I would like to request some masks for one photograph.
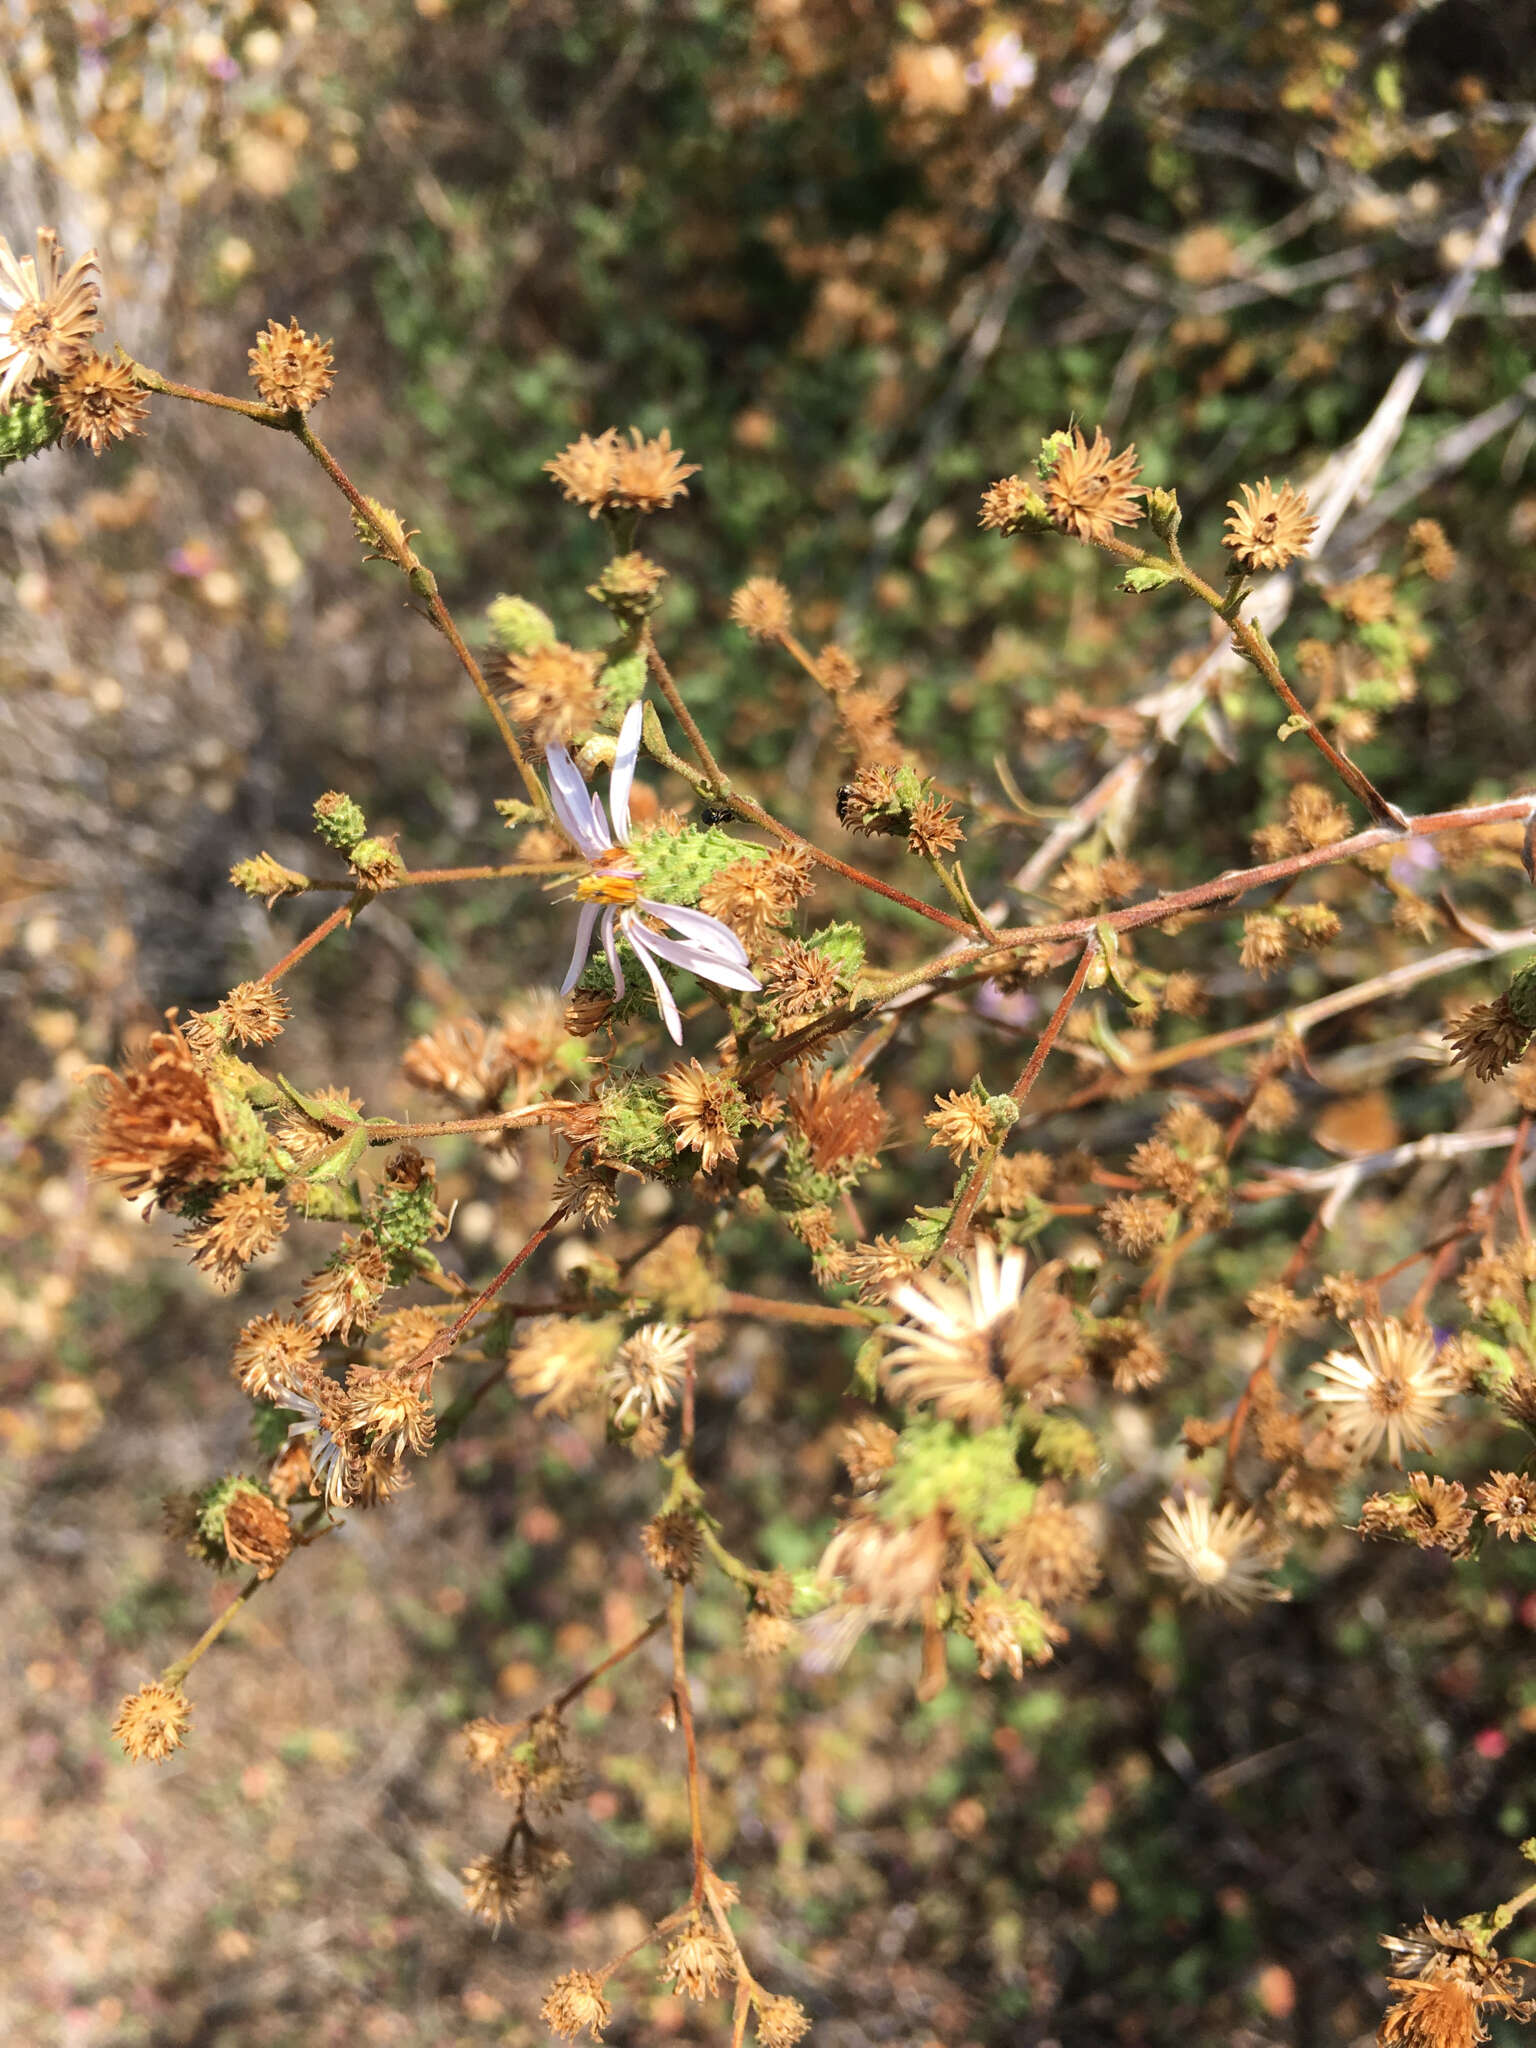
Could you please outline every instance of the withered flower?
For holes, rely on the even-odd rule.
[[[177,1241],[189,1249],[194,1263],[226,1293],[238,1285],[247,1264],[272,1248],[286,1231],[288,1218],[282,1197],[258,1181],[244,1183],[219,1195],[198,1222]]]
[[[934,1133],[929,1145],[948,1151],[951,1160],[957,1164],[988,1149],[998,1136],[988,1099],[969,1089],[935,1097],[936,1109],[925,1116],[924,1122]]]
[[[787,939],[778,952],[762,971],[763,988],[774,1004],[780,1027],[815,1016],[833,1004],[839,992],[840,976],[835,962],[827,955],[797,939]]]
[[[749,855],[717,871],[705,884],[699,895],[699,907],[734,931],[751,953],[761,950],[776,927],[787,918],[799,896],[805,893],[796,869],[776,860]]]
[[[320,1339],[306,1324],[278,1315],[264,1315],[249,1321],[241,1331],[233,1350],[232,1369],[246,1393],[258,1398],[275,1399],[318,1359]]]
[[[1373,1457],[1384,1444],[1392,1464],[1402,1466],[1404,1448],[1426,1452],[1445,1423],[1444,1406],[1457,1390],[1454,1375],[1440,1362],[1432,1334],[1425,1328],[1407,1326],[1394,1319],[1367,1320],[1350,1322],[1357,1353],[1332,1352],[1312,1369],[1325,1384],[1309,1391],[1309,1398],[1323,1406],[1337,1435],[1353,1454],[1363,1459]]]
[[[370,1452],[387,1461],[397,1462],[407,1454],[424,1456],[432,1445],[437,1420],[429,1401],[418,1387],[396,1373],[356,1364],[347,1375],[347,1426],[366,1442]]]
[[[511,688],[507,703],[512,716],[541,746],[553,742],[567,743],[593,730],[605,704],[599,683],[600,657],[556,641],[525,654],[510,654],[506,659],[506,672]]]
[[[537,1414],[567,1415],[594,1398],[600,1389],[603,1370],[617,1347],[617,1327],[609,1322],[592,1322],[574,1318],[553,1316],[536,1318],[526,1326],[519,1348],[508,1361],[507,1374],[518,1394],[535,1400]]]
[[[916,804],[910,814],[908,824],[908,845],[913,852],[926,859],[936,860],[962,843],[965,835],[949,803],[942,798],[926,796]]]
[[[894,1461],[898,1437],[895,1430],[872,1415],[858,1417],[844,1432],[839,1448],[839,1456],[856,1488],[865,1489],[875,1486]]]
[[[1056,1292],[1059,1266],[1044,1266],[1025,1284],[1025,1255],[1015,1248],[1000,1253],[990,1239],[978,1238],[952,1281],[928,1272],[892,1291],[891,1301],[904,1317],[882,1362],[882,1376],[892,1399],[904,1405],[930,1405],[936,1414],[981,1428],[993,1427],[1003,1416],[1005,1392],[1045,1406],[1061,1398],[1063,1383],[1077,1367],[1079,1348],[1075,1322],[1069,1304]]]
[[[99,284],[94,274],[97,252],[90,250],[65,271],[56,231],[41,227],[37,232],[37,257],[16,257],[7,240],[0,236],[0,369],[0,411],[8,409],[14,397],[27,395],[37,380],[61,377],[76,364],[101,324],[97,316]]]
[[[1214,1514],[1207,1496],[1190,1492],[1181,1500],[1171,1496],[1162,1503],[1162,1520],[1149,1538],[1148,1565],[1153,1572],[1179,1580],[1180,1597],[1245,1613],[1264,1600],[1283,1600],[1289,1595],[1274,1586],[1269,1576],[1282,1547],[1264,1529],[1253,1509],[1240,1512],[1230,1503]]]
[[[1038,531],[1049,522],[1050,511],[1035,485],[1018,475],[1011,475],[996,482],[983,494],[979,523],[982,528],[1011,536],[1021,532]]]
[[[729,612],[733,621],[756,639],[775,639],[790,630],[793,622],[793,612],[790,594],[782,584],[770,576],[755,576],[748,579],[733,593]]]
[[[266,328],[258,334],[255,345],[248,351],[250,373],[262,402],[278,410],[307,412],[326,395],[334,381],[332,345],[306,333],[294,319],[284,326],[270,319]]]
[[[62,375],[55,397],[64,421],[65,440],[72,444],[88,442],[94,455],[100,456],[111,443],[136,433],[148,412],[148,399],[124,362],[92,353],[83,356]]]
[[[333,1336],[345,1339],[370,1327],[388,1281],[388,1265],[371,1232],[366,1230],[355,1237],[347,1233],[325,1267],[305,1281],[296,1303],[301,1318],[322,1336]]]
[[[641,1547],[648,1561],[661,1574],[676,1583],[686,1583],[693,1578],[703,1547],[698,1521],[685,1510],[673,1509],[653,1517],[641,1531]]]
[[[1268,912],[1254,912],[1244,915],[1239,959],[1241,965],[1266,977],[1288,958],[1291,944],[1291,930],[1283,918]]]
[[[546,2025],[562,2039],[573,2040],[585,2029],[594,2041],[600,2041],[612,2008],[602,1992],[602,1978],[592,1972],[578,1970],[563,1974],[554,1981],[542,2001],[540,2015]]]
[[[876,1157],[889,1132],[889,1120],[874,1084],[859,1080],[842,1080],[829,1068],[823,1068],[813,1079],[799,1074],[787,1094],[788,1116],[807,1141],[815,1168],[833,1174]]]
[[[508,1852],[504,1849],[475,1859],[462,1870],[465,1906],[472,1914],[494,1930],[514,1920],[519,1903],[527,1888],[525,1877]]]
[[[220,1182],[233,1165],[226,1148],[224,1118],[208,1082],[198,1067],[183,1033],[174,1027],[151,1037],[147,1055],[122,1073],[107,1075],[97,1111],[91,1171],[121,1183],[123,1195],[173,1207],[195,1188]]]
[[[121,1702],[111,1731],[133,1761],[161,1762],[182,1746],[192,1709],[182,1689],[151,1680]]]
[[[616,1402],[612,1420],[619,1425],[632,1415],[639,1420],[666,1413],[675,1405],[685,1383],[694,1344],[693,1332],[657,1321],[640,1327],[620,1345],[607,1374],[609,1396]]]
[[[223,1529],[225,1547],[232,1562],[252,1568],[262,1581],[271,1577],[294,1547],[292,1525],[285,1508],[259,1490],[247,1486],[234,1494],[225,1510]]]
[[[1007,1588],[1043,1610],[1052,1611],[1084,1599],[1102,1576],[1096,1549],[1087,1521],[1062,1502],[1058,1489],[1043,1488],[1029,1514],[1009,1528],[997,1547],[997,1576]]]
[[[1317,529],[1317,520],[1310,516],[1306,494],[1295,492],[1288,481],[1276,492],[1267,476],[1258,486],[1239,485],[1243,501],[1229,501],[1230,512],[1222,544],[1233,552],[1235,565],[1254,572],[1285,569],[1294,558],[1305,553]]]
[[[712,1173],[721,1161],[735,1162],[738,1156],[736,1140],[742,1126],[743,1108],[737,1092],[722,1075],[708,1071],[695,1059],[685,1067],[675,1067],[665,1076],[664,1085],[670,1104],[663,1121],[675,1133],[674,1148],[677,1152],[691,1150],[699,1152],[704,1173]]]
[[[286,996],[275,983],[261,979],[239,983],[221,1000],[214,1013],[226,1032],[243,1044],[267,1044],[280,1035],[292,1012]]]
[[[1099,543],[1112,539],[1113,526],[1135,524],[1143,515],[1144,488],[1133,483],[1140,465],[1133,445],[1116,456],[1100,427],[1089,444],[1079,429],[1073,427],[1070,439],[1061,446],[1045,486],[1051,518],[1058,528],[1081,540]]]
[[[820,1561],[817,1574],[824,1582],[843,1581],[846,1604],[861,1609],[865,1619],[904,1622],[914,1619],[941,1585],[950,1550],[948,1519],[942,1510],[902,1528],[861,1510],[835,1530]]]
[[[661,1967],[661,1977],[680,1995],[699,2002],[717,1994],[732,1972],[730,1951],[720,1935],[699,1917],[695,1917],[675,1936],[665,1952]]]
[[[1271,1134],[1289,1126],[1300,1113],[1296,1095],[1287,1083],[1278,1077],[1271,1077],[1261,1082],[1255,1090],[1249,1105],[1248,1122],[1256,1132]]]
[[[756,2027],[758,2048],[794,2048],[807,2032],[811,2023],[808,2015],[798,2001],[788,1996],[765,1996],[757,2004]]]
[[[1454,574],[1457,566],[1457,555],[1440,524],[1432,519],[1425,518],[1414,521],[1409,527],[1407,537],[1410,547],[1417,556],[1417,566],[1435,582],[1448,581]]]
[[[677,497],[687,495],[686,478],[698,473],[699,465],[683,462],[681,450],[673,450],[667,428],[654,438],[643,437],[638,428],[630,427],[631,445],[626,446],[616,438],[611,502],[616,508],[648,513],[669,509]]]
[[[1485,1519],[1496,1535],[1512,1541],[1536,1536],[1536,1484],[1523,1475],[1495,1472],[1475,1490],[1475,1497]]]
[[[1005,1668],[1016,1681],[1023,1680],[1024,1650],[1019,1635],[1016,1604],[994,1589],[988,1588],[964,1607],[961,1627],[977,1649],[979,1676],[988,1680]],[[1037,1657],[1031,1661],[1046,1661],[1050,1654],[1048,1646],[1044,1657]]]
[[[1169,1224],[1175,1213],[1168,1203],[1156,1197],[1143,1195],[1113,1197],[1100,1210],[1098,1222],[1100,1231],[1120,1251],[1133,1260],[1146,1260],[1164,1242]]]
[[[1467,1065],[1478,1080],[1490,1081],[1522,1057],[1531,1038],[1531,1029],[1518,1018],[1507,991],[1490,1002],[1476,1004],[1447,1022],[1443,1035],[1453,1050],[1453,1060]]]
[[[1382,2017],[1376,2040],[1386,2048],[1473,2048],[1490,2037],[1480,2017],[1476,1995],[1469,1983],[1454,1977],[1437,1976],[1422,1980],[1388,1979],[1397,1996]]]

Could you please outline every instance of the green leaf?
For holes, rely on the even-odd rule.
[[[1161,588],[1176,579],[1175,573],[1171,568],[1158,564],[1147,564],[1133,567],[1127,570],[1121,585],[1122,590],[1131,594],[1145,594]]]

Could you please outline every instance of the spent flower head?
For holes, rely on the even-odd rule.
[[[16,257],[8,241],[0,237],[0,394],[0,412],[8,408],[14,398],[27,396],[39,381],[60,379],[78,363],[101,324],[97,316],[99,285],[95,275],[96,251],[90,250],[66,270],[55,230],[39,227],[36,239],[37,256]]]
[[[1459,1390],[1455,1374],[1439,1359],[1433,1335],[1426,1329],[1387,1319],[1350,1322],[1356,1352],[1334,1351],[1312,1369],[1325,1384],[1309,1390],[1309,1397],[1325,1410],[1336,1435],[1354,1455],[1368,1460],[1384,1446],[1391,1463],[1402,1466],[1404,1449],[1426,1452],[1445,1426],[1447,1401]]]

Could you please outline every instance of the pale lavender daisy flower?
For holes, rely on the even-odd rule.
[[[582,974],[596,934],[600,936],[617,996],[626,990],[616,943],[621,936],[635,952],[650,979],[667,1029],[674,1042],[682,1043],[681,1019],[658,962],[686,969],[703,981],[752,993],[760,988],[739,938],[722,922],[698,910],[640,896],[641,868],[628,851],[630,829],[629,800],[640,744],[644,706],[637,701],[627,712],[619,734],[609,787],[609,818],[598,795],[589,791],[565,747],[555,741],[546,747],[551,801],[560,826],[591,865],[591,872],[577,883],[576,894],[581,904],[572,959],[560,992],[568,994]],[[659,921],[681,936],[670,937],[654,928]]]
[[[986,86],[993,105],[1000,109],[1008,107],[1019,93],[1027,90],[1036,77],[1037,63],[1033,55],[1024,50],[1018,33],[1010,30],[989,40],[982,49],[979,58],[966,67],[966,81],[974,86]]]

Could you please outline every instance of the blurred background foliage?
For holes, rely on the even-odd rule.
[[[982,9],[966,0],[415,0],[84,6],[3,0],[0,226],[20,248],[38,220],[101,250],[111,331],[171,376],[240,391],[250,336],[270,314],[334,338],[340,375],[319,426],[361,484],[407,514],[462,619],[510,590],[596,645],[598,536],[540,469],[579,430],[668,427],[702,474],[647,543],[672,573],[661,639],[703,724],[781,810],[831,844],[839,746],[796,671],[725,623],[741,576],[781,575],[810,644],[840,637],[942,779],[978,800],[968,871],[995,889],[1041,836],[1002,801],[995,755],[1031,804],[1069,806],[1124,747],[1112,712],[1199,656],[1199,620],[1125,595],[1089,552],[978,534],[977,496],[1071,415],[1139,445],[1147,479],[1179,486],[1189,542],[1209,562],[1236,482],[1305,475],[1365,424],[1481,224],[1494,175],[1536,103],[1536,18],[1499,0]],[[419,864],[501,858],[502,765],[477,706],[288,443],[160,404],[144,437],[100,463],[53,455],[5,477],[0,590],[0,1041],[7,1665],[5,1849],[17,1901],[0,2013],[27,2044],[533,2043],[538,1989],[556,1969],[610,1952],[673,1899],[688,1832],[659,1666],[627,1670],[582,1709],[592,1777],[555,1904],[496,1943],[461,1911],[455,1870],[496,1833],[451,1739],[466,1714],[524,1710],[643,1619],[650,1595],[634,1539],[651,1483],[576,1424],[539,1424],[495,1402],[397,1507],[324,1542],[204,1668],[194,1745],[151,1781],[108,1749],[115,1698],[200,1629],[216,1594],[158,1533],[157,1497],[249,1452],[224,1362],[234,1327],[293,1284],[282,1253],[230,1304],[83,1176],[76,1134],[88,1069],[136,1044],[166,1004],[203,1005],[287,944],[224,880],[259,845],[302,867],[313,796],[349,788]],[[1108,1577],[1055,1666],[1016,1687],[964,1673],[918,1708],[910,1642],[872,1639],[831,1678],[749,1664],[725,1599],[699,1598],[711,1845],[749,1902],[747,1949],[832,2044],[1305,2043],[1369,2037],[1382,1994],[1376,1935],[1428,1909],[1451,1918],[1517,1888],[1535,1718],[1536,1569],[1523,1545],[1469,1566],[1322,1539],[1284,1606],[1234,1627],[1189,1617],[1144,1582],[1139,1526],[1176,1454],[1173,1420],[1116,1400]],[[1445,458],[1399,519],[1345,530],[1278,642],[1358,632],[1324,590],[1399,559],[1406,520],[1432,513],[1461,552],[1458,576],[1415,597],[1410,670],[1358,751],[1408,809],[1503,792],[1526,776],[1536,660],[1530,418],[1536,243],[1526,209],[1429,374],[1377,490]],[[311,960],[283,1066],[403,1113],[402,1044],[440,1016],[496,1012],[515,973],[558,978],[564,941],[537,896],[478,892],[376,905],[350,941]],[[718,1354],[700,1428],[730,1539],[799,1564],[829,1528],[848,1355],[812,1333],[743,1326]],[[1272,707],[1241,683],[1156,761],[1128,841],[1159,883],[1236,866],[1305,765],[1274,744]],[[1271,1203],[1180,1279],[1166,1311],[1175,1409],[1219,1411],[1254,1356],[1242,1296],[1283,1264],[1305,1212]],[[1307,1143],[1327,1115],[1359,1149],[1508,1109],[1500,1096],[1388,1058],[1383,1082],[1306,1083]],[[457,1148],[440,1155],[463,1271],[509,1254],[547,1204],[549,1161]],[[1361,1192],[1337,1229],[1338,1265],[1385,1266],[1462,1207],[1466,1187],[1443,1165]],[[891,1064],[886,1101],[908,1128],[966,1060],[1006,1087],[1030,1041],[1028,1005]],[[736,1285],[804,1292],[806,1255],[777,1232],[741,1226],[725,1245]],[[944,1169],[909,1143],[866,1191],[869,1234],[945,1188]],[[719,2015],[640,1995],[611,2029],[617,2043],[719,2038]],[[998,106],[965,67],[1008,29],[1038,61],[1034,83]],[[1141,1113],[1112,1102],[1051,1123],[1050,1149],[1134,1143]],[[1408,957],[1384,889],[1330,979]],[[1245,1021],[1281,999],[1218,963],[1210,1025]],[[1511,869],[1457,877],[1463,905],[1510,924]],[[1116,34],[1138,39],[1076,143],[1082,97]],[[1403,1024],[1362,1018],[1323,1048],[1359,1056]],[[1502,427],[1465,455],[1446,436],[1512,399]],[[625,1209],[637,1245],[669,1218],[652,1188]],[[1041,176],[1065,152],[1065,195],[1032,213]],[[894,963],[914,941],[895,917],[871,941]]]

